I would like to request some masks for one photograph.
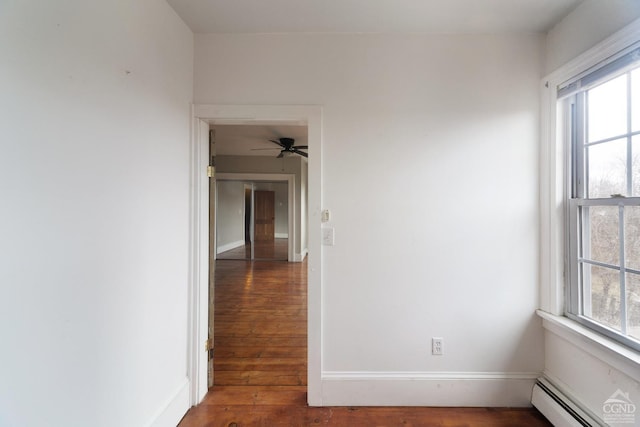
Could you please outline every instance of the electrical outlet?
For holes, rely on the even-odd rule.
[[[432,340],[432,355],[443,355],[443,338],[439,337],[433,337]]]

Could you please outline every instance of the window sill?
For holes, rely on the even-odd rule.
[[[636,381],[640,381],[640,353],[633,350],[597,333],[574,321],[564,316],[558,316],[541,310],[537,310],[537,314],[543,319],[543,327],[549,331],[568,341],[585,352],[627,375]]]

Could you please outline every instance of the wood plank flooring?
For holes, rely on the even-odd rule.
[[[214,336],[214,386],[306,386],[307,366],[307,317],[306,302],[307,298],[306,281],[307,263],[299,263],[232,261],[218,261],[216,265]]]
[[[309,408],[306,403],[307,350],[306,345],[306,263],[231,261],[218,261],[216,265],[214,385],[200,405],[191,409],[180,423],[179,427],[243,427],[248,426],[280,427],[322,426],[353,427],[394,426],[411,427],[461,427],[465,426],[494,427],[551,426],[535,409],[388,407],[335,407]]]
[[[288,238],[276,238],[276,239],[264,241],[259,241],[255,242],[255,258],[258,260],[281,260],[286,261],[288,258]],[[251,243],[220,253],[215,257],[219,260],[247,260],[251,258]]]

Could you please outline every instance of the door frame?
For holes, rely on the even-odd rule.
[[[293,237],[288,238],[288,262],[295,262],[295,241],[296,233],[301,232],[296,228],[295,219],[295,174],[280,174],[258,173],[215,173],[216,181],[222,181],[259,182],[286,182],[288,186],[288,235]],[[217,202],[216,207],[217,210]]]
[[[308,130],[308,216],[307,335],[307,398],[309,406],[322,406],[322,254],[321,241],[322,177],[322,106],[269,106],[193,104],[191,110],[192,122],[190,174],[191,191],[190,210],[190,260],[188,322],[188,360],[187,373],[190,383],[190,404],[195,405],[201,402],[207,392],[207,353],[205,349],[208,336],[208,316],[209,230],[209,180],[207,172],[209,144],[208,135],[203,135],[204,124],[285,124],[306,125]]]

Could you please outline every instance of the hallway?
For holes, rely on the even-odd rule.
[[[270,260],[287,261],[288,255],[288,238],[276,238],[272,240],[260,241],[255,242],[255,251],[254,255],[256,260]],[[223,252],[217,254],[217,260],[251,260],[251,243],[246,243],[245,245]]]
[[[216,264],[214,339],[214,386],[306,386],[307,313],[306,263],[227,261],[218,260]]]

